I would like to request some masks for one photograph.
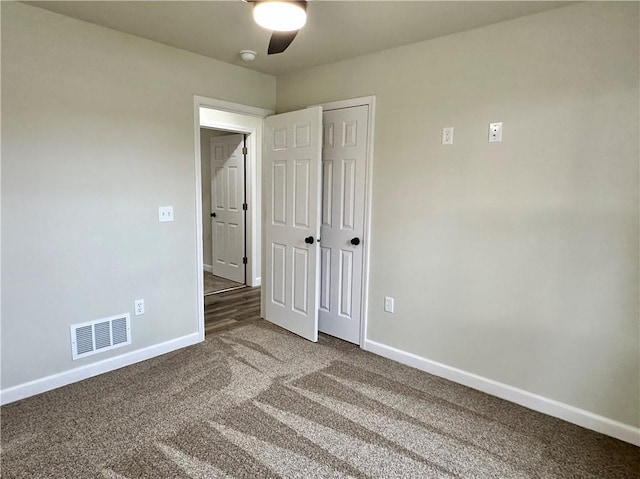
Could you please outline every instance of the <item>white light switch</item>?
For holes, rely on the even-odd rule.
[[[442,145],[452,145],[453,143],[453,136],[454,128],[452,127],[444,127],[442,131]]]
[[[159,207],[159,222],[169,222],[174,221],[174,216],[173,207],[171,206],[162,206],[164,207]]]
[[[500,122],[496,123],[490,123],[489,128],[489,136],[488,141],[491,142],[501,142],[502,140],[502,124],[503,123]]]

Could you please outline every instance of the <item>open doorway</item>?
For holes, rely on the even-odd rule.
[[[196,256],[197,290],[199,310],[199,330],[204,341],[206,331],[212,328],[210,324],[205,325],[206,309],[215,313],[218,325],[223,324],[225,309],[236,310],[236,305],[214,306],[213,302],[225,300],[245,303],[250,301],[258,319],[260,315],[260,293],[262,264],[261,251],[261,154],[263,119],[274,112],[268,110],[201,97],[194,95],[194,107],[196,158],[195,168],[196,192]],[[211,178],[211,141],[216,138],[235,134],[242,136],[246,149],[244,174],[244,200],[240,205],[244,215],[244,241],[240,240],[233,244],[240,244],[244,251],[243,276],[236,282],[248,287],[219,294],[205,296],[205,272],[208,265],[213,271],[213,246],[215,239],[211,225],[212,215],[215,211],[211,210],[211,193],[207,191],[204,182]],[[210,257],[207,249],[212,252]]]

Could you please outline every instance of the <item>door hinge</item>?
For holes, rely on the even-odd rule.
[[[247,257],[243,257],[243,264],[247,264],[248,260]]]
[[[242,153],[243,155],[247,155],[248,153],[248,149],[247,147],[243,147],[242,149]]]
[[[248,205],[247,203],[243,203],[242,207],[243,209],[243,210],[247,211],[248,209]]]

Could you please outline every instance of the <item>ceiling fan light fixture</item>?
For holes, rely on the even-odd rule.
[[[253,8],[253,17],[257,24],[267,29],[280,32],[286,32],[298,30],[304,26],[306,22],[306,11],[302,2],[290,1],[261,1],[256,3]]]

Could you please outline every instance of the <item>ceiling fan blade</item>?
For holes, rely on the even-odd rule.
[[[292,42],[298,33],[298,29],[294,31],[286,32],[278,32],[274,31],[271,37],[268,48],[268,55],[281,53],[285,51]]]

